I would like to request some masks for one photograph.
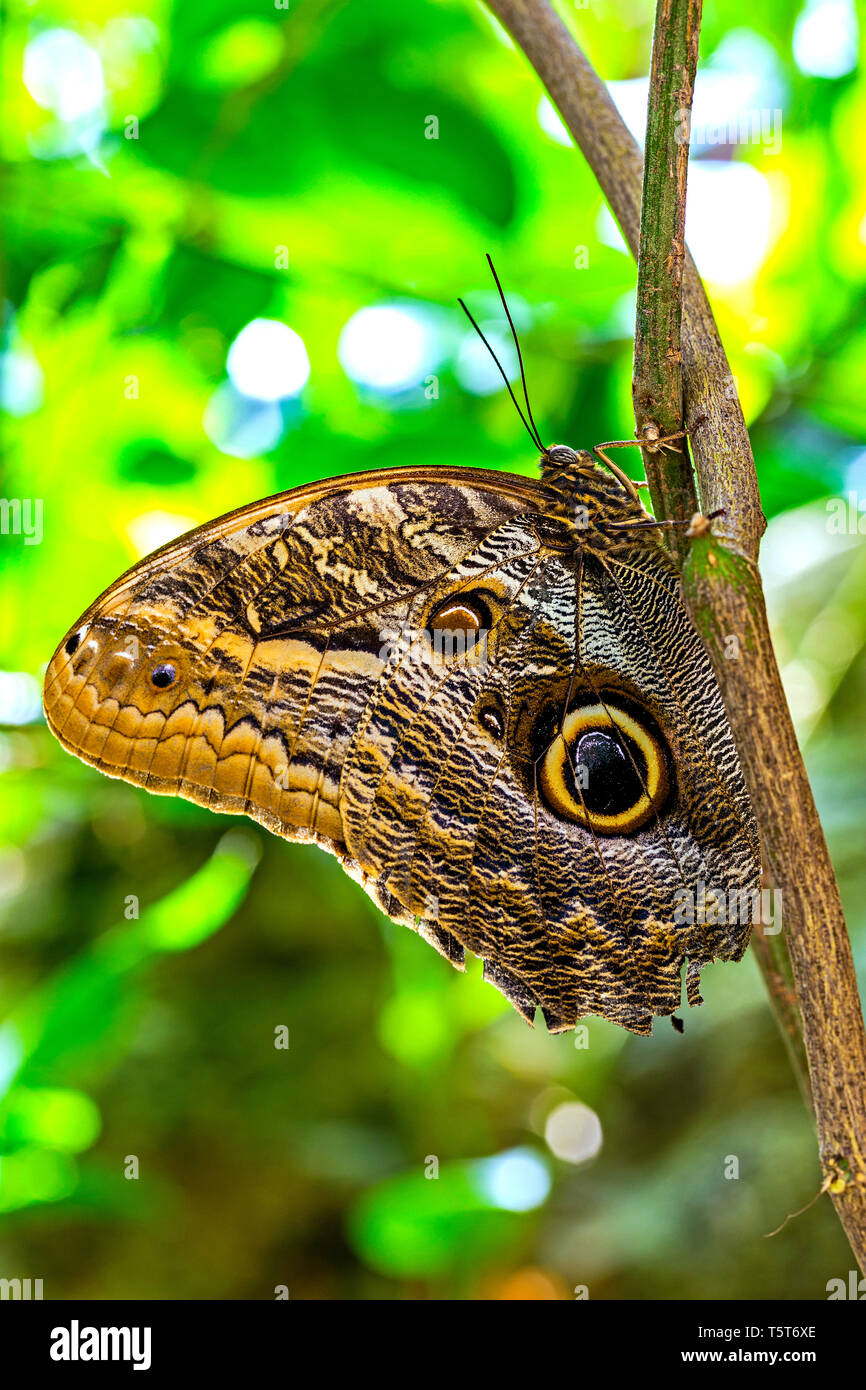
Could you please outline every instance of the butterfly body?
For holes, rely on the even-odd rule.
[[[680,603],[678,575],[634,493],[575,450],[545,450],[540,481],[477,469],[389,469],[295,489],[221,518],[144,559],[96,601],[58,647],[45,677],[48,724],[66,748],[102,770],[157,792],[182,795],[218,811],[246,814],[285,838],[313,841],[332,852],[390,916],[415,928],[458,968],[468,950],[484,958],[486,975],[530,1021],[540,1006],[550,1029],[562,1029],[595,1012],[641,1034],[679,1006],[684,960],[694,1003],[700,967],[715,958],[739,958],[748,942],[749,923],[677,920],[677,895],[706,883],[726,893],[753,891],[760,871],[754,821],[710,663]]]

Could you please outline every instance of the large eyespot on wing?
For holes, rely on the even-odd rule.
[[[339,786],[345,747],[388,661],[389,635],[401,628],[415,595],[429,591],[480,539],[517,513],[533,513],[542,500],[530,481],[480,470],[407,468],[339,478],[270,498],[207,524],[141,561],[97,599],[61,641],[45,673],[44,704],[48,725],[66,748],[101,770],[164,794],[177,794],[223,812],[244,812],[287,838],[311,838],[344,852]]]
[[[603,703],[592,701],[569,711],[540,763],[540,788],[552,810],[593,830],[598,835],[627,835],[636,832],[661,814],[670,790],[669,756],[659,734],[649,719],[623,707],[615,695],[609,695]]]

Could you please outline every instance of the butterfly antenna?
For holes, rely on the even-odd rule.
[[[539,438],[537,430],[531,428],[512,389],[506,373],[496,353],[462,298],[458,298],[457,302],[463,310],[479,337],[484,344],[497,367],[519,416],[534,445],[544,452],[544,447]]]
[[[532,427],[534,440],[543,454],[544,446],[541,440],[540,434],[534,420],[529,399],[526,377],[518,335],[500,281],[489,252],[486,257],[508,321],[517,354],[527,414]]]

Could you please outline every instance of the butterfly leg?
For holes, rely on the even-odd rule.
[[[653,422],[648,422],[644,427],[643,435],[629,440],[611,441],[596,447],[596,450],[613,447],[640,447],[654,453],[661,449],[671,449],[675,441],[686,438],[686,431],[682,430],[668,435],[660,436],[658,428]]]
[[[707,515],[697,512],[688,519],[678,519],[652,520],[633,522],[610,523],[611,529],[622,530],[632,530],[670,528],[682,526],[687,527],[686,533],[687,539],[694,539],[705,536],[711,532],[711,522],[724,514],[725,509],[720,508]]]
[[[686,438],[686,432],[682,431],[666,436],[659,435],[656,425],[648,424],[645,428],[644,437],[624,440],[607,441],[594,447],[593,451],[609,468],[632,496],[637,500],[636,488],[644,488],[649,485],[644,481],[636,482],[628,477],[606,454],[605,450],[612,448],[637,447],[645,448],[654,453],[661,449],[671,449],[674,441]]]
[[[602,445],[594,446],[593,453],[601,459],[626,490],[638,502],[638,488],[647,486],[646,482],[635,482],[609,458],[604,451],[608,448],[615,447],[623,447],[639,442],[634,440],[626,441],[609,441]]]

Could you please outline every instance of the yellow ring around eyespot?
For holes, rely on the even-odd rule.
[[[655,813],[667,795],[668,782],[665,758],[657,739],[627,712],[608,702],[606,706],[601,704],[580,707],[567,715],[562,728],[544,758],[541,769],[541,785],[545,796],[552,808],[562,815],[602,834],[631,833],[642,827]],[[589,812],[582,803],[571,795],[565,780],[564,770],[569,748],[580,734],[595,729],[609,732],[612,720],[642,752],[646,765],[646,788],[636,802],[624,812],[608,815]]]

